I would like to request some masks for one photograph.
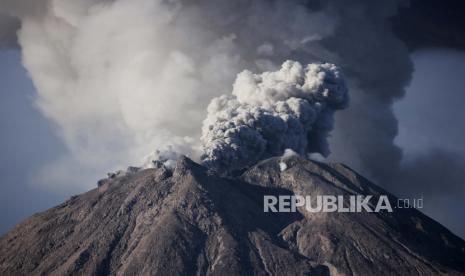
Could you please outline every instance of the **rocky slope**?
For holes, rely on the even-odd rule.
[[[162,167],[113,176],[99,182],[98,188],[74,197],[54,208],[32,216],[0,239],[0,275],[226,275],[431,275],[446,274],[459,275],[465,273],[465,242],[434,221],[414,209],[397,209],[391,213],[310,213],[301,208],[295,213],[263,213],[263,195],[317,195],[321,194],[346,195],[353,194],[378,195],[387,193],[341,164],[323,164],[294,157],[274,158],[262,162],[237,177],[231,178],[219,177],[187,158],[179,160],[173,172]],[[280,169],[279,162],[286,162],[286,170]]]

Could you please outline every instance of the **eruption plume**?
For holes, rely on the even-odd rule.
[[[348,100],[347,86],[339,68],[332,64],[310,64],[304,67],[298,62],[292,61],[285,61],[279,71],[254,74],[249,71],[244,71],[237,76],[231,96],[224,95],[213,99],[208,108],[208,115],[203,124],[201,137],[204,151],[202,158],[204,164],[220,171],[235,170],[245,168],[265,158],[282,154],[286,149],[290,149],[302,155],[317,152],[325,156],[329,155],[329,147],[326,139],[333,126],[333,111],[346,107]]]

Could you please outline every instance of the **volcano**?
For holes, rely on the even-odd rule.
[[[372,195],[376,197],[387,194],[391,200],[396,198],[344,165],[337,163],[322,163],[293,156],[268,158],[236,176],[220,176],[185,157],[179,159],[173,171],[161,165],[155,168],[141,170],[134,169],[122,174],[115,174],[98,182],[98,187],[86,193],[76,196],[49,210],[34,215],[18,225],[0,239],[0,275],[436,275],[440,274],[465,275],[465,242],[441,225],[415,209],[395,209],[391,212],[352,212],[312,213],[299,206],[296,212],[285,213],[264,212],[264,195]]]

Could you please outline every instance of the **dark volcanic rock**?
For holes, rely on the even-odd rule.
[[[273,158],[260,163],[235,179],[214,176],[201,166],[186,158],[179,160],[174,173],[162,168],[143,170],[101,181],[98,188],[75,197],[56,207],[27,219],[0,239],[0,275],[63,275],[67,274],[102,275],[299,275],[414,275],[465,274],[465,242],[434,221],[413,209],[396,210],[392,213],[310,213],[301,207],[296,213],[263,213],[263,195],[312,195],[327,194],[334,195],[367,194],[378,195],[387,193],[343,165],[337,164],[322,164],[294,157],[286,158],[287,170],[281,171],[279,167],[280,158]]]

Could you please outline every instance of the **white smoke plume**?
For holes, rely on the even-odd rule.
[[[74,171],[87,171],[83,175],[95,178],[109,170],[119,169],[129,164],[139,164],[147,153],[171,146],[177,148],[172,141],[180,141],[187,137],[197,142],[189,155],[198,160],[202,122],[207,114],[207,107],[212,98],[229,93],[237,74],[245,69],[255,72],[277,70],[284,61],[290,59],[306,64],[323,61],[337,64],[342,68],[351,91],[351,108],[341,112],[330,142],[334,157],[359,169],[376,172],[395,167],[401,157],[398,149],[392,142],[398,128],[391,110],[392,100],[403,95],[403,88],[410,77],[411,69],[408,52],[386,25],[387,18],[395,14],[401,0],[378,3],[365,0],[347,2],[336,0],[237,0],[195,1],[177,0],[5,0],[0,3],[0,12],[19,19],[21,23],[18,36],[24,62],[37,90],[36,104],[53,125],[69,150],[69,154],[46,166],[42,174],[43,182],[70,183],[69,178],[76,178]],[[324,153],[322,140],[315,145]],[[79,179],[75,185],[91,181]],[[380,160],[379,165],[371,160]]]
[[[267,157],[282,155],[286,149],[290,149],[302,155],[309,153],[317,152],[326,156],[330,153],[326,140],[329,132],[333,127],[333,114],[335,110],[345,108],[348,102],[348,95],[345,81],[339,69],[334,64],[310,64],[304,67],[298,62],[292,61],[285,61],[279,71],[254,74],[249,71],[244,71],[237,76],[231,96],[223,96],[213,99],[208,108],[208,115],[203,124],[202,133],[202,140],[204,152],[202,159],[204,164],[219,171],[228,171],[243,169]]]
[[[174,169],[177,161],[181,156],[185,156],[189,157],[194,156],[201,150],[197,147],[198,142],[189,137],[180,138],[172,140],[167,144],[161,147],[159,147],[147,156],[146,155],[145,161],[142,166],[142,168],[156,168],[162,165],[169,169]]]

